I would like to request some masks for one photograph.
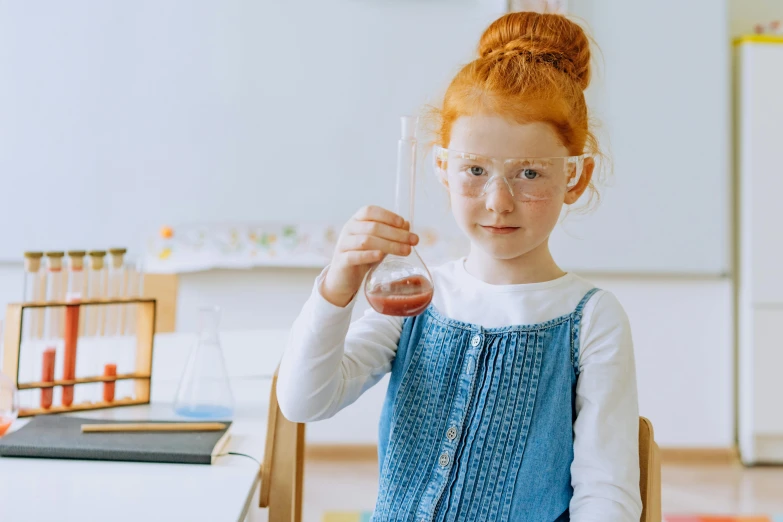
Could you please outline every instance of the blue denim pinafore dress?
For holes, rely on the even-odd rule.
[[[573,493],[570,470],[573,457],[573,423],[575,419],[575,393],[579,367],[579,332],[584,306],[598,289],[588,292],[572,313],[538,324],[487,329],[444,317],[432,306],[420,316],[405,319],[380,423],[379,439],[380,485],[373,521],[481,521],[548,522],[569,520],[569,503]]]

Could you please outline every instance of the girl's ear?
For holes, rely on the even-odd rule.
[[[442,155],[440,147],[434,146],[432,151],[433,157],[433,166],[434,172],[438,178],[439,182],[448,189],[448,181],[446,173],[447,165],[446,166],[447,158]]]
[[[578,200],[588,187],[592,178],[593,173],[595,166],[595,160],[591,157],[589,157],[584,159],[581,176],[575,185],[567,190],[565,196],[564,203],[570,205],[574,203]]]
[[[436,174],[438,177],[440,183],[447,189],[449,188],[447,175],[446,174],[445,165],[441,166],[439,164],[436,168]],[[437,164],[441,162],[441,160],[436,160]]]

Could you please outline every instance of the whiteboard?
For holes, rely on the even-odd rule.
[[[330,0],[271,1],[235,0],[42,1],[34,3],[0,0],[0,163],[4,184],[0,220],[5,223],[0,260],[19,259],[24,249],[143,247],[145,238],[163,224],[266,221],[341,222],[368,202],[390,206],[400,116],[436,102],[460,65],[472,59],[480,33],[498,13],[499,0]],[[569,217],[551,239],[556,258],[566,268],[599,271],[724,273],[728,266],[728,70],[724,4],[713,0],[645,2],[586,0],[568,5],[590,23],[606,64],[588,95],[612,140],[616,179],[598,210],[582,220]],[[446,200],[430,173],[423,169],[416,218],[453,228]],[[701,37],[688,33],[696,26]]]
[[[587,217],[571,216],[552,237],[552,254],[567,261],[563,264],[590,271],[724,275],[730,271],[731,189],[730,54],[726,0],[676,1],[576,0],[568,4],[573,13],[586,21],[600,49],[596,73],[587,94],[588,104],[601,125],[599,134],[614,162],[612,185],[603,189],[601,205]]]

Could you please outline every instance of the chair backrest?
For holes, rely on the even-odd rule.
[[[277,373],[276,371],[272,381],[269,405],[266,443],[263,463],[260,472],[260,494],[259,507],[268,508],[268,522],[301,522],[302,512],[305,440],[305,425],[291,422],[282,415],[276,398]]]
[[[639,447],[640,469],[640,489],[643,508],[641,522],[661,522],[662,518],[661,509],[661,468],[659,450],[658,446],[654,439],[654,433],[652,424],[646,417],[640,417],[639,424]]]

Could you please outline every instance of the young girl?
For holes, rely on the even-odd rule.
[[[419,240],[401,217],[379,207],[362,208],[343,228],[332,262],[322,274],[295,324],[279,371],[278,398],[285,417],[304,423],[331,417],[392,371],[379,431],[380,484],[374,521],[562,521],[639,522],[642,510],[639,487],[637,395],[632,341],[628,319],[616,297],[557,267],[547,243],[564,205],[574,204],[590,186],[597,144],[590,131],[583,91],[590,82],[590,43],[580,27],[560,15],[518,12],[499,18],[482,34],[478,58],[464,67],[449,86],[441,109],[435,161],[443,185],[448,189],[453,215],[472,245],[467,257],[433,270],[435,295],[431,306],[420,316],[405,319],[369,312],[351,325],[351,309],[367,271],[387,254],[407,255]]]

